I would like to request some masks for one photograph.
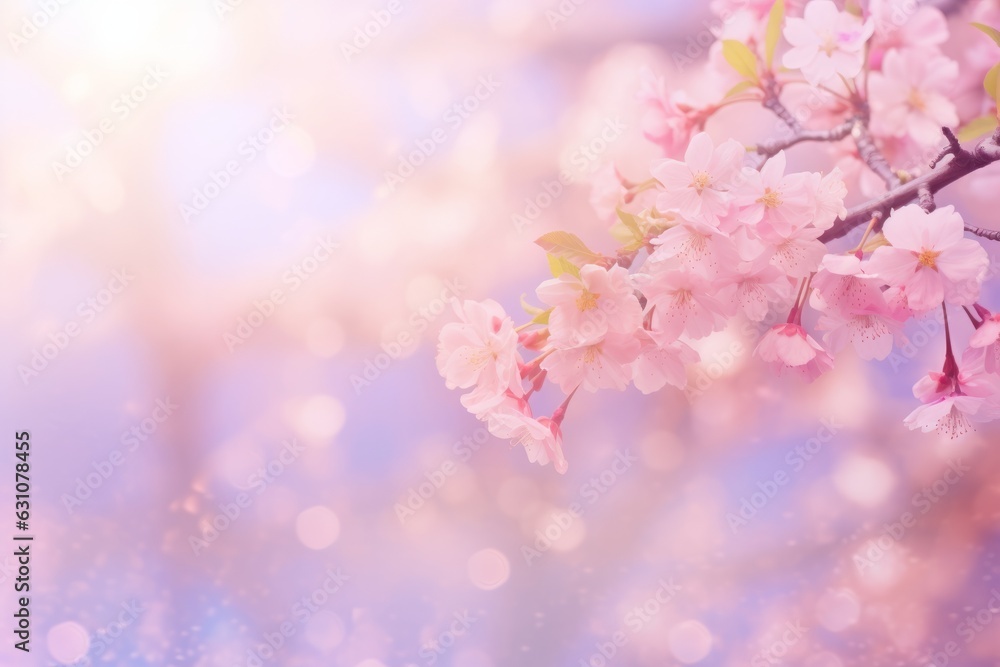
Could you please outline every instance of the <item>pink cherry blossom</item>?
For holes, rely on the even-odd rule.
[[[918,6],[911,0],[869,0],[869,10],[875,27],[874,42],[877,46],[872,53],[872,66],[880,69],[883,56],[887,50],[909,48],[918,49],[926,53],[934,53],[949,37],[948,21],[937,7]]]
[[[643,134],[651,142],[660,146],[667,157],[676,157],[681,155],[688,144],[693,133],[699,125],[698,114],[695,103],[682,91],[676,90],[668,94],[666,90],[666,83],[662,77],[658,78],[648,70],[644,69],[638,99],[644,111],[642,119]]]
[[[801,325],[790,323],[774,325],[762,338],[755,351],[756,355],[776,368],[779,373],[790,371],[801,373],[810,382],[833,367],[832,359],[825,349],[810,336]]]
[[[816,271],[827,251],[825,245],[817,240],[823,231],[811,226],[804,226],[785,230],[770,230],[761,235],[773,264],[791,278],[804,278]]]
[[[600,340],[607,332],[632,333],[641,325],[642,309],[630,283],[628,271],[620,266],[613,266],[610,270],[591,263],[580,269],[579,277],[566,273],[557,278],[543,282],[537,289],[538,299],[554,309],[549,317],[550,340],[559,347],[578,346]]]
[[[983,398],[954,394],[939,399],[932,403],[921,405],[910,413],[904,420],[904,425],[913,430],[919,429],[924,432],[938,431],[952,438],[957,438],[973,430],[969,420],[975,417],[985,402]]]
[[[924,311],[939,306],[943,300],[959,305],[970,305],[976,301],[989,263],[987,253],[977,241],[964,237],[964,221],[951,205],[928,213],[917,205],[909,205],[893,211],[883,228],[884,237],[893,245],[876,249],[868,263],[867,273],[878,277],[891,286],[904,286],[908,306],[915,311]]]
[[[810,180],[808,174],[802,173],[785,175],[786,158],[783,150],[768,160],[760,170],[744,168],[742,182],[732,190],[734,204],[740,207],[739,220],[754,225],[762,222],[770,227],[787,230],[804,225],[810,218],[815,206],[809,193]]]
[[[699,352],[754,333],[754,322],[784,322],[763,331],[754,354],[780,374],[795,374],[811,381],[833,368],[833,355],[883,361],[899,346],[909,349],[903,325],[932,311],[944,316],[944,369],[917,382],[913,390],[921,405],[904,420],[909,428],[959,435],[980,421],[1000,419],[1000,319],[979,302],[995,295],[984,288],[992,234],[966,230],[962,216],[936,196],[966,197],[962,205],[978,217],[974,224],[991,230],[989,193],[999,135],[982,134],[975,146],[971,130],[989,133],[996,102],[981,82],[997,59],[996,45],[968,22],[1000,27],[1000,3],[982,0],[943,13],[917,0],[786,0],[777,51],[769,52],[774,0],[711,0],[725,15],[676,50],[668,80],[644,72],[638,104],[643,132],[665,155],[650,162],[656,148],[625,140],[613,148],[615,164],[593,169],[591,200],[606,238],[585,241],[571,234],[539,238],[538,244],[550,251],[556,244],[574,264],[536,288],[545,314],[526,304],[529,315],[518,329],[495,302],[464,302],[457,322],[443,328],[436,362],[449,387],[465,389],[460,402],[494,433],[524,447],[530,461],[566,471],[561,422],[576,391],[623,390],[631,383],[643,394],[686,385]],[[590,89],[609,105],[632,78],[607,76],[602,67]],[[942,125],[969,136],[965,149],[941,158]],[[534,417],[529,402],[548,401],[553,392],[565,399],[550,417]],[[971,333],[958,308],[965,308],[974,327],[959,368],[952,345]],[[647,56],[628,54],[612,59],[630,68]],[[752,55],[725,45],[724,39],[746,44]],[[561,214],[575,219],[577,209],[567,200]],[[938,192],[958,179],[965,185]],[[920,354],[936,354],[933,341]],[[860,235],[873,214],[877,223]],[[923,321],[924,334],[939,329]],[[750,156],[743,146],[757,143]]]
[[[647,298],[646,312],[652,312],[652,321],[655,329],[664,341],[672,341],[683,333],[693,338],[702,338],[723,327],[730,309],[713,295],[715,289],[710,281],[694,273],[674,270],[664,270],[650,274],[642,273],[633,276],[633,280]],[[647,261],[646,268],[652,263]]]
[[[846,218],[847,210],[844,204],[848,191],[843,174],[840,169],[835,167],[828,174],[810,173],[811,184],[810,188],[815,206],[811,223],[814,227],[824,230],[829,229],[838,218]]]
[[[949,38],[949,32],[946,18],[939,9],[926,5],[916,6],[920,3],[912,3],[908,0],[868,0],[868,9],[875,28],[875,34],[881,47],[888,48],[917,47],[932,49],[941,45]]]
[[[642,393],[647,394],[658,391],[668,384],[680,389],[686,388],[687,383],[686,366],[697,362],[700,358],[697,352],[684,342],[677,340],[661,346],[650,332],[641,331],[639,337],[641,348],[639,355],[633,365],[633,383]]]
[[[955,105],[949,97],[958,74],[958,63],[942,55],[928,55],[924,50],[908,49],[904,51],[892,50],[886,54],[881,72],[872,72],[871,79],[872,130],[877,134],[909,138],[923,145],[934,146],[942,141],[941,127],[955,127],[959,122]]]
[[[480,416],[481,420],[486,421],[488,430],[496,437],[510,440],[512,444],[524,446],[529,461],[543,466],[552,461],[557,471],[564,474],[568,466],[561,447],[562,436],[558,425],[548,418],[535,419],[532,415],[530,407],[525,400],[508,397],[499,405]]]
[[[987,373],[1000,373],[1000,313],[987,316],[971,337],[969,343],[970,347],[983,355],[983,362]]]
[[[845,308],[828,308],[819,292],[814,292],[812,300],[814,307],[823,312],[817,324],[818,330],[827,332],[822,340],[833,353],[837,353],[848,345],[852,345],[860,358],[867,361],[875,359],[882,360],[889,356],[896,341],[903,339],[901,323],[895,319],[881,292],[869,293],[870,302],[860,305],[853,304]]]
[[[438,369],[450,389],[476,387],[478,397],[483,400],[509,392],[517,396],[523,395],[518,365],[521,361],[517,348],[518,337],[512,321],[497,302],[490,300],[479,302],[466,300],[460,306],[457,301],[453,304],[460,321],[446,324],[440,332],[438,352],[436,359]]]
[[[944,371],[930,373],[919,380],[913,387],[914,396],[924,403],[904,419],[904,423],[912,430],[919,429],[924,432],[938,431],[953,438],[963,435],[973,429],[971,422],[990,421],[1000,416],[1000,406],[997,399],[1000,394],[1000,377],[985,374],[976,364],[968,364],[964,361],[962,370],[951,359]]]
[[[757,259],[743,263],[740,271],[730,278],[731,282],[719,291],[718,296],[723,302],[728,301],[735,310],[741,312],[751,321],[758,322],[764,320],[773,303],[789,300],[791,284],[786,274],[770,263],[766,256],[761,255]]]
[[[857,255],[838,255],[828,254],[823,258],[819,270],[813,280],[812,285],[828,307],[843,310],[863,310],[878,299],[884,304],[878,279],[865,273],[865,266]]]
[[[632,378],[632,364],[638,356],[640,345],[635,335],[610,332],[603,339],[575,347],[553,350],[541,363],[541,368],[547,371],[549,378],[558,385],[567,396],[579,387],[589,392],[595,392],[600,389],[624,390]]]
[[[847,11],[839,11],[835,3],[829,0],[814,0],[806,4],[803,18],[788,17],[784,30],[784,36],[793,47],[782,57],[784,66],[791,69],[800,69],[808,81],[815,86],[841,75],[849,80],[859,74],[863,66],[865,42],[873,35],[874,27],[869,20],[865,22]]]
[[[549,429],[550,435],[542,440],[541,444],[545,451],[546,456],[553,464],[556,471],[560,474],[565,474],[568,468],[568,463],[564,455],[562,448],[562,444],[563,438],[561,430],[561,425],[549,417],[542,417],[537,421]]]
[[[740,170],[745,150],[741,144],[731,139],[727,140],[717,147],[707,133],[702,132],[692,138],[686,152],[684,162],[667,158],[653,164],[652,175],[662,184],[663,188],[657,201],[657,206],[661,211],[676,210],[684,217],[691,220],[700,219],[711,224],[718,224],[718,218],[729,210],[729,195],[727,191],[733,179]]]
[[[591,206],[600,218],[611,221],[618,219],[615,212],[627,191],[620,174],[614,164],[608,164],[596,172],[589,180],[591,188],[590,201]]]
[[[682,220],[679,224],[665,231],[651,242],[657,249],[650,255],[653,263],[676,258],[678,268],[698,273],[707,278],[715,278],[725,267],[731,267],[740,260],[734,242],[726,234],[712,226],[701,222]]]

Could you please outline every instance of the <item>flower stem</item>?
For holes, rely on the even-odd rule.
[[[579,387],[578,387],[572,391],[558,408],[554,411],[551,419],[556,425],[560,425],[565,417],[566,411],[570,402],[577,392]]]
[[[967,306],[963,306],[963,308],[975,329],[978,329],[983,323],[983,321],[976,318],[974,314],[969,309]]]
[[[958,366],[953,353],[948,314],[946,304],[942,301],[942,307],[944,318],[946,345],[946,356],[942,371],[946,377],[953,379],[957,379],[958,373]]]

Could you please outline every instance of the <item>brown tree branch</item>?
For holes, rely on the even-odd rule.
[[[925,191],[932,196],[948,185],[988,165],[1000,160],[1000,128],[990,138],[982,142],[973,150],[960,149],[956,152],[952,152],[952,158],[944,163],[940,163],[928,173],[891,189],[882,195],[862,205],[852,208],[844,218],[839,220],[818,239],[824,243],[843,237],[856,227],[869,222],[874,214],[881,213],[887,217],[892,210],[919,199],[921,191]]]
[[[773,113],[791,130],[795,133],[800,133],[803,129],[801,124],[784,104],[780,100],[780,91],[773,77],[767,76],[762,83],[762,89],[764,93],[764,97],[762,101],[762,105]]]
[[[1000,241],[1000,230],[988,230],[969,226],[965,226],[965,230],[975,235],[994,241]]]
[[[780,90],[773,77],[767,77],[762,83],[763,96],[762,105],[776,115],[792,133],[790,137],[758,144],[754,149],[764,158],[758,168],[770,157],[783,149],[804,141],[837,141],[849,135],[853,138],[860,158],[884,181],[890,190],[901,185],[901,180],[876,145],[867,127],[869,109],[866,103],[859,102],[858,115],[835,127],[827,130],[806,130],[780,99]]]
[[[755,147],[756,152],[767,157],[771,157],[783,150],[802,142],[832,142],[842,140],[850,134],[857,119],[852,118],[839,125],[827,130],[815,130],[801,129],[787,138],[758,143]]]
[[[928,187],[924,186],[918,190],[918,201],[920,205],[925,211],[929,213],[935,210],[936,204],[933,195]]]
[[[877,148],[864,120],[859,120],[854,124],[851,133],[857,147],[859,156],[886,184],[890,190],[897,187],[901,184],[900,178],[893,170],[886,159]]]

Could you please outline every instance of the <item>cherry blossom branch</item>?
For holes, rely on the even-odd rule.
[[[851,132],[857,119],[852,118],[828,130],[816,130],[800,129],[794,134],[786,139],[761,142],[755,146],[755,151],[767,157],[771,157],[781,151],[802,142],[833,142],[841,140],[848,136]]]
[[[859,157],[883,180],[890,189],[898,187],[902,182],[893,170],[886,159],[878,149],[864,121],[858,121],[852,129],[851,135],[858,150]]]
[[[946,127],[941,129],[948,141],[948,145],[931,161],[929,166],[933,169],[948,155],[959,155],[963,150],[957,137],[951,129]]]
[[[756,147],[756,151],[764,156],[765,160],[783,149],[804,141],[837,141],[849,135],[853,138],[860,158],[883,180],[890,189],[899,187],[901,180],[877,147],[867,127],[869,112],[867,102],[855,101],[860,114],[829,130],[805,130],[792,113],[780,100],[779,89],[772,76],[763,81],[762,87],[764,94],[761,104],[771,111],[793,132],[792,136],[784,140],[777,140],[760,144]]]
[[[923,175],[891,189],[882,195],[862,205],[852,208],[844,218],[839,220],[818,239],[824,243],[843,237],[856,227],[869,221],[874,214],[880,213],[886,218],[891,210],[912,202],[920,197],[920,191],[925,190],[932,196],[948,185],[988,165],[1000,160],[1000,129],[971,151],[960,147],[956,152],[950,145],[948,151],[952,155],[952,159],[942,164],[938,163],[935,168]]]
[[[924,186],[918,190],[918,199],[919,205],[928,213],[935,211],[936,205],[933,194],[930,191],[928,187]]]
[[[1000,230],[988,230],[976,227],[966,226],[965,231],[989,240],[1000,241]]]
[[[802,126],[787,107],[780,100],[780,91],[775,80],[772,76],[767,76],[762,83],[762,88],[764,95],[762,102],[763,106],[771,111],[790,129],[796,133],[803,131]]]
[[[964,9],[969,4],[969,0],[921,0],[920,4],[934,7],[946,15],[954,14]]]

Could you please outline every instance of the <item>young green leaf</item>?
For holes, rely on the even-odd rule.
[[[984,80],[984,88],[992,100],[997,101],[997,93],[998,79],[1000,79],[1000,64],[997,64],[988,71]]]
[[[547,257],[550,269],[553,277],[557,278],[566,273],[569,273],[576,277],[580,276],[579,268],[574,264],[563,257],[548,253]]]
[[[765,37],[765,60],[767,69],[771,69],[775,52],[780,38],[785,12],[785,5],[784,0],[776,0],[770,11]]]
[[[973,22],[971,25],[981,31],[988,36],[1000,47],[1000,30],[991,27],[980,23]]]
[[[635,216],[624,211],[619,208],[616,208],[616,212],[619,219],[632,233],[637,240],[643,238],[643,234]]]
[[[541,314],[545,312],[542,308],[532,305],[527,301],[527,295],[522,294],[520,301],[522,307],[525,312],[532,317],[536,317]]]
[[[728,91],[724,97],[726,99],[732,97],[749,89],[755,88],[758,85],[752,81],[741,81]]]
[[[996,76],[994,82],[994,89],[993,98],[996,105],[996,116],[998,121],[1000,121],[1000,76]],[[996,67],[1000,68],[1000,64]]]
[[[589,249],[579,237],[569,232],[558,231],[546,234],[537,239],[535,243],[553,255],[564,258],[577,265],[597,262],[603,259],[602,255]]]
[[[759,84],[758,63],[757,57],[744,43],[734,40],[723,40],[723,56],[732,67],[742,76],[748,80]]]
[[[974,119],[968,123],[957,132],[957,138],[962,142],[970,141],[978,138],[994,130],[998,125],[998,120],[995,115],[989,114]]]
[[[531,323],[533,324],[548,325],[549,321],[549,317],[553,309],[551,308],[541,312],[532,319]]]

